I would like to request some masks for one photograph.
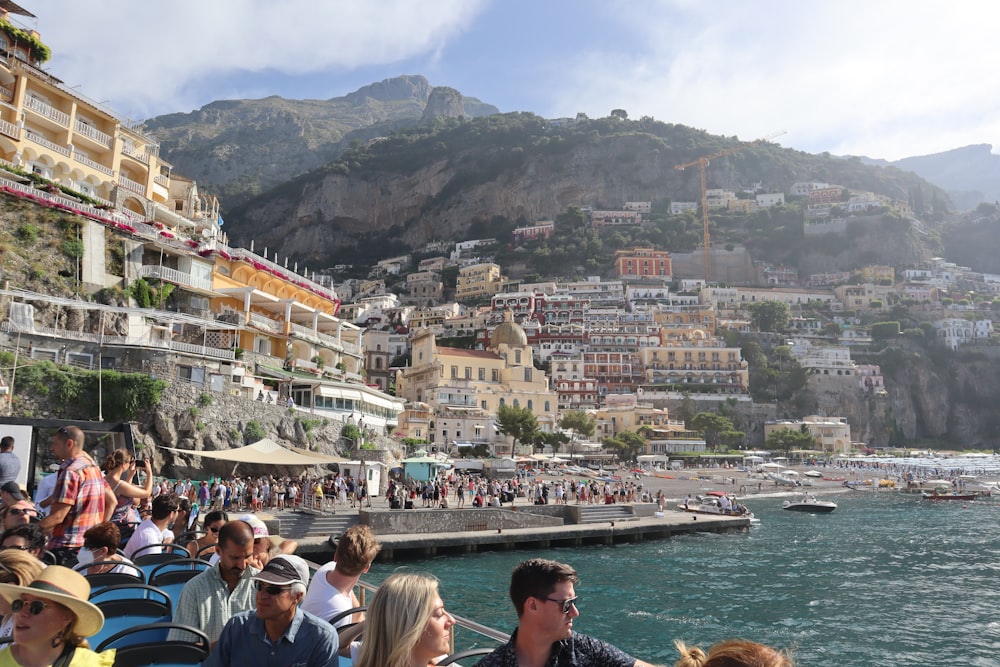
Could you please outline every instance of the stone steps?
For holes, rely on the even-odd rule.
[[[634,508],[630,505],[618,504],[620,505],[606,505],[580,506],[580,524],[618,521],[628,521],[639,520],[634,512]]]

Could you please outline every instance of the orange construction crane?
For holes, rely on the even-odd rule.
[[[711,241],[710,236],[707,197],[706,168],[712,160],[731,154],[753,145],[772,139],[786,133],[782,130],[762,138],[720,151],[674,167],[678,170],[683,170],[689,167],[698,166],[700,171],[701,187],[701,203],[703,227],[704,260],[705,268],[705,280],[707,284],[711,279]]]

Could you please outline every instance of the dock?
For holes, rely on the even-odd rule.
[[[591,508],[576,506],[545,506],[542,516],[534,514],[532,507],[502,510],[488,508],[387,510],[379,508],[362,509],[341,521],[335,533],[299,537],[291,527],[288,514],[281,514],[277,519],[282,536],[296,539],[300,545],[297,552],[312,561],[322,563],[332,559],[334,550],[333,541],[349,525],[364,523],[371,525],[382,545],[379,563],[428,558],[446,554],[465,554],[485,551],[530,550],[591,545],[608,545],[664,539],[683,534],[740,532],[750,528],[749,518],[698,514],[669,510],[659,515],[653,505],[615,506],[615,512],[602,511],[602,505]]]

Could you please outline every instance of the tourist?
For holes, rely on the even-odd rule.
[[[302,608],[326,620],[330,620],[334,616],[349,609],[359,607],[360,603],[353,590],[361,576],[369,570],[371,564],[382,548],[375,535],[367,525],[356,525],[348,529],[338,540],[333,561],[322,566],[314,576],[302,604]],[[336,621],[336,627],[358,622],[364,618],[362,612]]]
[[[27,552],[14,549],[0,551],[0,583],[6,584],[27,585],[41,573],[45,566],[40,560]],[[13,633],[13,628],[15,616],[7,602],[0,598],[0,637],[11,637]]]
[[[24,525],[38,519],[39,512],[33,503],[26,499],[15,501],[10,507],[5,507],[2,511],[2,527],[4,531],[19,525]]]
[[[353,661],[354,667],[425,667],[433,664],[435,659],[447,654],[450,649],[450,632],[456,621],[445,609],[438,590],[438,580],[428,575],[409,572],[400,572],[389,576],[374,594],[368,607],[368,616],[363,625],[364,639],[360,646],[352,645],[351,652],[357,654]]]
[[[39,504],[49,508],[49,514],[39,522],[43,530],[52,533],[47,546],[60,563],[73,562],[77,552],[83,544],[83,535],[87,530],[110,517],[110,511],[116,500],[113,492],[106,486],[99,467],[84,450],[85,437],[83,431],[74,425],[58,429],[51,438],[51,452],[61,463],[53,494]]]
[[[718,642],[710,648],[707,654],[699,647],[688,647],[681,641],[674,642],[682,657],[674,663],[674,667],[793,667],[793,662],[786,653],[765,645],[741,639],[732,639]]]
[[[272,559],[262,571],[253,577],[256,594],[256,609],[237,614],[227,623],[208,658],[201,664],[205,667],[228,667],[233,664],[247,667],[270,665],[293,665],[297,667],[336,667],[338,663],[338,638],[336,630],[323,620],[299,608],[308,584],[309,572],[306,562],[298,556],[281,554]]]
[[[272,557],[281,553],[286,554],[293,554],[298,547],[298,543],[294,540],[284,539],[277,535],[271,536],[265,522],[254,515],[243,515],[239,519],[248,524],[254,532],[254,546],[251,564],[255,569],[262,569]]]
[[[158,554],[162,552],[162,547],[154,546],[173,542],[175,536],[169,527],[173,522],[178,511],[179,499],[172,493],[154,497],[152,504],[152,513],[150,517],[141,522],[126,544],[124,550],[124,555],[131,559],[138,550],[144,549],[143,554]]]
[[[4,531],[0,537],[0,550],[19,550],[24,551],[35,557],[40,559],[46,545],[46,538],[39,524],[33,524],[20,525]]]
[[[218,541],[218,534],[221,529],[228,521],[228,517],[227,513],[220,510],[210,511],[206,516],[204,522],[205,534],[189,542],[186,547],[191,557],[201,557],[201,552],[215,546]]]
[[[120,531],[116,525],[110,521],[101,523],[87,531],[84,536],[84,544],[78,554],[78,564],[75,569],[79,570],[83,566],[88,566],[85,574],[116,573],[125,573],[142,577],[142,571],[127,558],[118,554],[118,546],[121,541]]]
[[[196,627],[206,634],[212,644],[217,641],[226,623],[235,615],[254,607],[253,583],[251,579],[259,571],[250,566],[253,555],[254,534],[252,528],[244,521],[232,521],[221,527],[216,548],[218,562],[208,569],[194,577],[184,586],[174,606],[173,623]],[[182,631],[171,632],[170,639],[184,640],[188,637]]]
[[[104,624],[104,618],[100,609],[88,601],[91,588],[84,576],[65,567],[51,566],[46,568],[28,585],[0,584],[0,596],[11,608],[15,616],[13,631],[13,643],[0,651],[0,665],[20,665],[33,667],[60,666],[112,667],[114,659],[113,651],[98,655],[88,649],[86,639],[100,631]]]
[[[575,569],[559,562],[545,559],[531,559],[516,566],[511,576],[510,595],[518,617],[518,625],[508,642],[494,651],[478,663],[478,667],[507,667],[521,664],[532,665],[558,664],[579,667],[599,666],[604,667],[645,667],[649,664],[636,659],[610,644],[572,630],[572,621],[580,615],[575,603],[577,597],[574,586],[579,581]]]
[[[136,501],[152,497],[153,477],[149,460],[145,460],[143,464],[144,473],[143,486],[137,486],[132,483],[137,467],[135,458],[125,449],[118,449],[111,452],[102,463],[104,478],[116,498],[116,503],[110,520],[117,524],[124,537],[129,538],[141,520],[136,507]]]
[[[22,466],[20,460],[13,452],[15,442],[13,436],[4,436],[0,441],[0,485],[4,485],[8,482],[15,482]]]

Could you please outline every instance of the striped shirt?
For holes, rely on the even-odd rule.
[[[85,532],[103,521],[105,506],[105,481],[101,470],[87,454],[83,453],[72,459],[64,460],[60,466],[53,496],[53,503],[69,505],[70,510],[60,525],[54,527],[52,535],[47,545],[47,549],[52,550],[62,548],[78,548],[83,546]]]
[[[258,569],[247,567],[244,571],[234,590],[230,593],[227,582],[222,578],[219,564],[216,564],[193,578],[184,586],[178,599],[174,604],[173,622],[194,627],[202,630],[213,644],[218,640],[227,622],[235,615],[248,610],[255,609],[255,593],[251,577],[258,573]],[[169,640],[184,640],[189,637],[182,633],[174,637],[172,632]]]

